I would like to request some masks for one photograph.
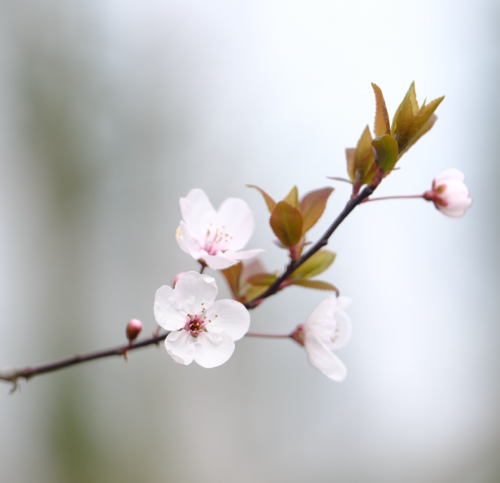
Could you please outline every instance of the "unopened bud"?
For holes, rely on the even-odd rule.
[[[179,279],[183,276],[185,272],[181,272],[179,273],[174,277],[173,282],[173,286],[174,288]]]
[[[137,319],[133,319],[128,322],[126,329],[126,334],[129,341],[131,342],[137,338],[141,331],[143,326],[141,321]]]

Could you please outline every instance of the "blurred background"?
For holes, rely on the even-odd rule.
[[[375,105],[370,81],[382,87],[391,116],[414,79],[419,101],[447,95],[437,112],[439,121],[402,159],[400,167],[379,189],[379,195],[422,193],[436,175],[453,166],[465,172],[474,204],[462,220],[447,219],[430,204],[417,200],[386,201],[359,207],[332,238],[328,247],[339,254],[334,265],[323,277],[352,299],[353,339],[339,354],[349,369],[346,381],[335,384],[308,365],[304,350],[291,341],[243,339],[228,363],[213,370],[175,364],[161,347],[132,352],[128,364],[117,357],[34,378],[11,396],[8,384],[0,384],[0,480],[7,483],[222,482],[488,483],[500,481],[499,216],[498,112],[500,3],[492,0],[352,1],[311,1],[88,0],[80,3],[61,0],[0,0],[0,368],[16,367],[125,343],[125,323],[132,318],[144,320],[146,336],[154,330],[153,303],[155,291],[179,272],[198,268],[192,259],[178,249],[173,235],[180,219],[178,199],[194,187],[203,188],[216,206],[229,196],[243,197],[255,211],[256,229],[248,248],[266,248],[264,260],[269,269],[281,269],[287,258],[273,243],[263,199],[245,183],[257,184],[278,199],[297,183],[301,193],[333,183],[324,176],[345,176],[344,147],[354,147],[365,125],[373,123]],[[286,332],[305,319],[325,293],[292,287],[252,311],[253,331]],[[347,200],[350,186],[337,183],[325,215],[310,234],[318,238]],[[222,279],[216,274],[222,297],[229,295]]]

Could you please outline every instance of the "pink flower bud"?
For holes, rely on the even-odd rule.
[[[173,287],[175,287],[175,286],[178,281],[185,273],[186,272],[181,272],[179,273],[174,277],[173,282]]]
[[[463,181],[465,177],[463,173],[456,169],[452,168],[445,171],[433,180],[432,189],[424,193],[424,199],[434,202],[436,208],[445,215],[451,217],[461,217],[472,203],[472,199],[468,197],[469,192]]]
[[[137,337],[140,333],[142,329],[143,325],[141,321],[137,319],[133,319],[128,322],[126,329],[126,334],[129,341],[131,342],[137,338]]]

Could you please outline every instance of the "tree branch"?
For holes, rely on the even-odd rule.
[[[126,354],[130,351],[158,343],[164,340],[170,332],[148,338],[141,341],[110,349],[88,353],[83,355],[77,355],[49,363],[36,366],[30,366],[20,369],[14,369],[0,372],[0,380],[4,380],[14,384],[13,391],[17,388],[17,383],[20,378],[29,379],[36,375],[47,373],[78,364],[89,361],[114,356],[121,356],[126,358]]]

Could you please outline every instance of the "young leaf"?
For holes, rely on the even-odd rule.
[[[292,280],[302,280],[311,278],[323,272],[332,264],[336,257],[336,253],[322,249],[314,254],[292,273]]]
[[[299,209],[298,192],[298,190],[296,186],[294,186],[287,196],[282,200],[286,202],[295,208]]]
[[[299,242],[302,235],[302,229],[303,221],[300,211],[284,201],[280,201],[275,207],[271,215],[270,224],[276,236],[285,247],[290,247],[297,244]]]
[[[376,137],[380,136],[384,134],[390,134],[390,121],[387,109],[383,95],[381,90],[376,84],[372,83],[372,86],[375,94],[376,100],[376,113],[375,118],[374,133]]]
[[[322,215],[325,209],[327,201],[333,190],[330,186],[322,189],[316,190],[306,194],[300,202],[300,209],[303,219],[302,235],[304,235],[307,231],[313,227]]]
[[[260,273],[262,274],[257,274],[253,276],[248,279],[248,283],[249,283],[255,286],[269,286],[277,280],[277,276],[273,274],[265,273]]]
[[[353,184],[368,184],[371,180],[376,170],[375,160],[371,144],[372,140],[372,137],[368,126],[366,126],[358,143],[356,149],[350,148],[346,149],[347,166],[349,175]]]
[[[248,187],[257,189],[263,196],[267,205],[269,212],[272,213],[276,205],[276,203],[265,191],[258,187],[254,185],[247,184],[246,186]]]
[[[295,280],[291,282],[294,285],[321,290],[325,290],[334,291],[339,293],[338,289],[333,285],[329,283],[324,281],[314,280]]]
[[[429,131],[437,119],[437,116],[434,115],[434,112],[445,97],[443,96],[432,101],[428,105],[423,105],[415,116],[409,130],[408,141],[402,152],[399,152],[398,159],[405,152],[424,134]]]
[[[403,151],[409,139],[409,130],[412,123],[414,115],[418,112],[418,104],[416,99],[415,84],[413,81],[408,91],[396,112],[394,116],[391,129],[391,133],[398,143],[400,151]]]
[[[239,285],[241,270],[242,272],[242,263],[238,263],[233,265],[226,269],[221,270],[221,271],[226,279],[234,297],[238,297],[240,289]]]
[[[346,148],[345,151],[347,163],[347,169],[349,177],[352,183],[356,183],[356,163],[355,165],[356,157],[356,148]]]
[[[391,136],[386,134],[376,138],[372,142],[373,147],[375,148],[376,154],[376,160],[377,164],[385,173],[391,171],[394,167],[397,161],[398,157],[398,144],[395,139]]]

